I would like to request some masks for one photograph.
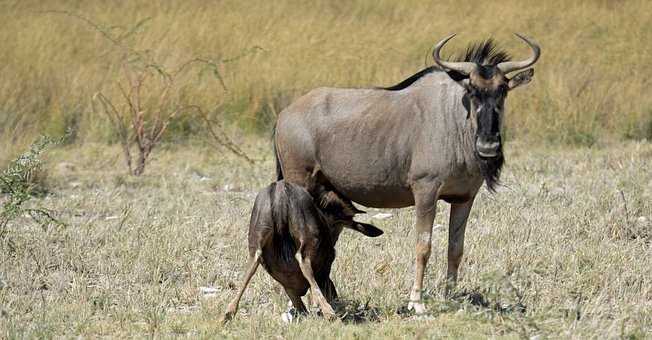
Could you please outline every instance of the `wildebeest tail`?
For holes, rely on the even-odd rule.
[[[276,142],[276,124],[273,128],[272,135],[272,142],[276,168],[276,180],[279,181],[283,179],[284,178],[281,165],[280,160],[277,149]]]
[[[296,247],[289,230],[289,226],[291,209],[291,194],[287,189],[287,184],[283,181],[274,183],[270,192],[271,213],[275,240],[274,244],[279,247],[276,251],[285,262],[289,263],[293,261],[296,251]]]

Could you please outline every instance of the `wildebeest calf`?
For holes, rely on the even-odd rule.
[[[328,318],[334,318],[335,314],[331,304],[338,294],[330,277],[331,266],[335,258],[335,244],[344,226],[372,237],[378,236],[383,233],[380,229],[368,224],[353,221],[352,217],[334,204],[328,204],[322,209],[318,208],[310,194],[300,186],[283,181],[271,183],[257,195],[251,216],[248,235],[249,259],[248,269],[241,287],[236,296],[229,304],[223,318],[223,322],[230,320],[236,313],[239,301],[259,264],[277,281],[283,286],[294,307],[299,313],[307,313],[306,308],[301,299],[310,288],[312,297],[318,304],[324,316]],[[323,197],[317,199],[325,201]]]

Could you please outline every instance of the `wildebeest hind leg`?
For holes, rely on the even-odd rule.
[[[318,282],[319,286],[327,301],[331,306],[338,297],[336,289],[334,284],[330,278],[328,278],[323,282]],[[311,292],[310,297],[310,301],[311,307],[319,306],[319,302],[316,296],[315,296]]]
[[[311,290],[311,294],[316,298],[319,303],[322,312],[324,316],[328,319],[335,319],[336,317],[335,313],[332,307],[324,296],[315,279],[310,259],[311,258],[302,256],[301,249],[295,255],[298,262],[303,275],[309,283]]]
[[[229,304],[221,321],[222,324],[226,323],[234,316],[237,311],[238,305],[241,298],[243,294],[251,279],[255,273],[259,264],[260,254],[261,256],[261,249],[257,250],[252,258],[250,258],[249,265],[249,269],[244,278],[243,284],[242,285],[236,296]]]
[[[473,198],[464,203],[451,205],[449,224],[448,249],[448,263],[446,289],[447,294],[456,285],[459,267],[463,254],[465,230],[468,219],[473,203]]]

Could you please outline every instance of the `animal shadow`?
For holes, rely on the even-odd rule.
[[[382,312],[379,308],[369,305],[369,300],[364,302],[360,300],[344,300],[342,299],[335,301],[334,306],[336,313],[344,324],[360,324],[372,322],[379,322]]]
[[[449,297],[449,301],[454,305],[458,304],[458,309],[463,307],[464,304],[471,305],[477,308],[501,314],[510,314],[514,313],[519,314],[524,314],[528,308],[521,301],[513,302],[505,302],[496,296],[478,291],[470,290],[472,291],[464,290],[454,293]]]
[[[511,302],[508,297],[502,297],[487,292],[483,292],[479,290],[463,290],[452,293],[444,298],[429,297],[425,299],[428,310],[427,315],[434,316],[438,314],[453,313],[470,307],[476,310],[506,315],[507,314],[516,314],[520,315],[525,314],[527,307],[521,301]],[[406,318],[415,316],[414,312],[408,309],[406,303],[397,309],[396,314]]]

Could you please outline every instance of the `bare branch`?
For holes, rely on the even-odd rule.
[[[200,107],[195,105],[187,106],[188,109],[192,109],[196,111],[204,121],[206,124],[208,132],[219,145],[226,148],[234,154],[246,160],[248,163],[253,164],[256,162],[251,158],[234,143],[226,134],[223,127],[219,122],[210,120],[207,114]],[[215,131],[215,124],[219,129],[222,136]]]

